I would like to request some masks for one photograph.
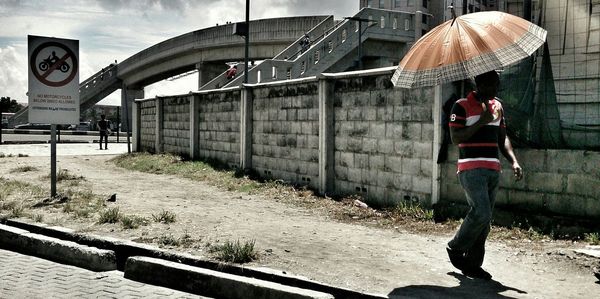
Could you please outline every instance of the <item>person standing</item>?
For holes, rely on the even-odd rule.
[[[465,276],[490,280],[492,276],[488,272],[481,268],[485,253],[485,243],[490,230],[494,203],[498,189],[501,167],[499,156],[499,150],[512,165],[513,175],[517,181],[523,179],[523,172],[513,151],[512,145],[506,133],[506,126],[503,109],[500,100],[496,97],[499,86],[499,77],[495,70],[479,75],[475,78],[476,90],[469,93],[467,97],[457,101],[452,108],[449,122],[451,141],[459,147],[458,174],[459,181],[465,192],[467,201],[470,209],[462,224],[446,248],[452,265],[462,271]]]
[[[107,150],[108,136],[109,124],[108,120],[105,119],[105,115],[103,114],[102,113],[101,118],[101,119],[97,124],[99,130],[100,140],[99,139],[100,150],[102,150],[102,144],[103,138],[105,143],[105,148],[103,149]]]

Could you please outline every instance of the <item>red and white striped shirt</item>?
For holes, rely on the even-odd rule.
[[[505,126],[504,114],[502,106],[498,98],[494,98],[485,101],[487,107],[493,114],[494,120],[482,127],[466,141],[458,145],[459,149],[458,172],[479,168],[485,168],[500,171],[501,165],[499,159],[499,138],[500,128]],[[470,92],[467,97],[459,100],[454,105],[450,116],[449,127],[462,128],[474,125],[478,121],[483,110],[482,104],[477,98],[476,92]]]

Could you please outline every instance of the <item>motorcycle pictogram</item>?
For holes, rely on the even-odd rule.
[[[38,67],[41,71],[45,71],[47,70],[56,63],[60,60],[56,55],[55,51],[52,51],[52,54],[45,59],[43,61],[39,63]],[[65,73],[69,71],[70,67],[69,63],[63,62],[60,66],[59,68],[61,72]]]

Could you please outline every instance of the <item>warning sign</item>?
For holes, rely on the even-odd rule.
[[[28,36],[29,62],[28,68],[29,72],[29,122],[34,123],[63,124],[78,123],[80,114],[79,105],[79,85],[78,40],[72,40],[33,36]]]

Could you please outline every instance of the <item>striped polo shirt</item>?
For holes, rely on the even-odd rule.
[[[499,159],[499,131],[501,126],[505,127],[504,115],[502,106],[498,98],[494,98],[486,101],[487,108],[493,110],[494,120],[481,128],[465,142],[458,144],[459,149],[458,172],[479,168],[485,168],[500,171],[501,167]],[[483,110],[482,105],[476,98],[476,92],[470,92],[467,97],[459,100],[453,106],[450,117],[449,126],[456,128],[463,128],[473,125],[478,121]]]

